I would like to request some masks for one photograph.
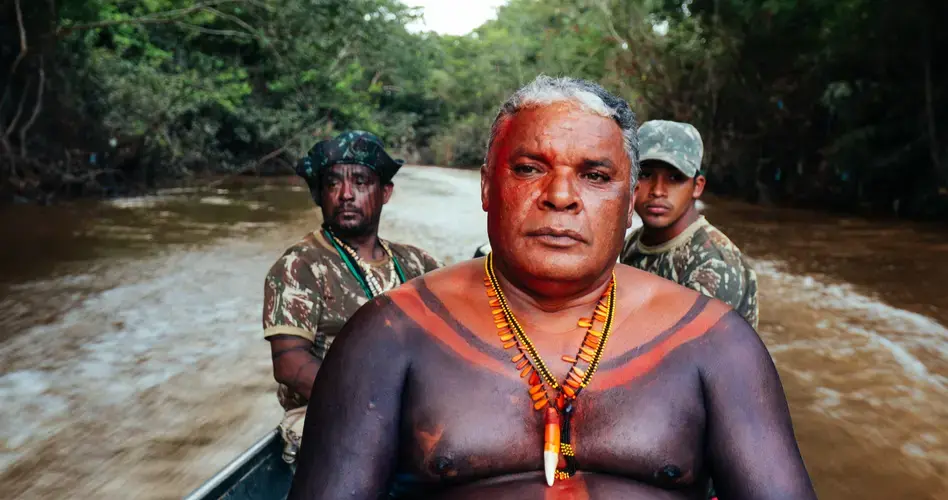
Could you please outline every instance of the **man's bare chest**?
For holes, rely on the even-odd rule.
[[[543,431],[542,412],[534,411],[526,382],[515,374],[505,375],[446,357],[413,367],[406,382],[401,429],[400,469],[421,479],[459,481],[542,469]],[[705,474],[703,463],[705,416],[699,380],[692,368],[679,364],[669,363],[641,377],[619,386],[597,385],[595,379],[574,404],[575,410],[571,428],[571,439],[580,470],[616,475],[669,488],[686,487]],[[604,370],[603,379],[609,379],[608,370]]]

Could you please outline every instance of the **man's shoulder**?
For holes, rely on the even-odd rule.
[[[327,271],[329,266],[341,265],[337,258],[337,254],[320,241],[318,235],[312,231],[284,250],[280,257],[271,265],[270,274],[282,273],[295,268],[306,267],[315,275],[323,274]]]
[[[400,263],[407,273],[415,277],[426,273],[436,267],[441,267],[442,264],[427,251],[419,247],[414,245],[386,240],[395,256],[399,259]]]
[[[653,274],[630,266],[620,264],[616,268],[616,274],[621,300],[631,307],[629,315],[622,319],[622,323],[635,326],[636,337],[639,341],[642,332],[652,332],[644,335],[657,342],[672,342],[677,345],[697,338],[709,332],[732,312],[732,308],[722,301]]]
[[[724,261],[733,266],[745,267],[744,257],[739,247],[722,231],[709,222],[705,222],[694,234],[684,249],[692,258],[699,261],[716,260]]]

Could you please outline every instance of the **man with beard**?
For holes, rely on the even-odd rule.
[[[292,464],[298,447],[306,408],[316,374],[337,333],[357,309],[371,299],[439,266],[435,259],[419,248],[383,240],[377,235],[382,206],[388,202],[393,192],[392,178],[403,163],[387,155],[380,139],[367,132],[349,131],[315,145],[299,164],[296,172],[306,180],[314,200],[323,212],[323,225],[286,250],[271,268],[265,280],[263,315],[264,337],[270,342],[274,374],[278,387],[278,398],[286,413],[280,428],[286,443],[284,459]]]
[[[815,499],[815,495],[796,443],[782,386],[769,354],[754,329],[727,305],[661,278],[616,262],[633,215],[633,190],[639,167],[635,118],[627,103],[592,83],[574,79],[541,77],[512,95],[493,122],[480,192],[492,251],[487,257],[464,261],[423,276],[371,302],[357,312],[340,333],[314,384],[297,470],[289,496],[290,500],[405,498],[495,499],[548,498],[628,498],[699,499],[712,477],[723,499]]]
[[[722,301],[737,310],[756,330],[758,323],[757,280],[755,272],[736,245],[723,233],[708,222],[698,211],[696,204],[703,192],[706,180],[701,173],[703,146],[699,132],[691,124],[669,121],[655,120],[644,123],[639,130],[641,171],[635,199],[635,208],[644,225],[628,236],[620,258],[622,263],[647,271]]]

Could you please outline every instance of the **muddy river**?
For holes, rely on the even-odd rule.
[[[260,313],[263,275],[283,249],[321,221],[306,192],[289,179],[223,182],[214,188],[167,190],[145,197],[51,207],[13,206],[0,209],[0,485],[4,498],[181,498],[277,423],[281,413],[274,396],[268,346],[261,336]],[[948,499],[948,265],[948,229],[769,208],[709,199],[704,213],[752,256],[761,286],[760,333],[773,354],[787,391],[798,439],[821,499]],[[394,197],[383,213],[382,236],[415,243],[447,262],[468,258],[486,238],[476,172],[406,166],[398,176]]]

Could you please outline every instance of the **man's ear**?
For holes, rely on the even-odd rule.
[[[392,182],[382,185],[382,195],[383,193],[382,203],[383,205],[388,203],[390,199],[393,192],[394,186]]]
[[[697,200],[702,196],[706,182],[705,176],[698,174],[695,178],[695,184],[693,190],[692,198]]]
[[[488,208],[489,202],[489,174],[488,169],[486,163],[482,165],[480,170],[481,180],[481,192],[482,210],[486,212]]]
[[[637,183],[634,189],[633,187],[631,194],[629,206],[627,216],[627,223],[626,227],[627,229],[631,228],[634,222],[635,206],[635,202],[640,184]]]

